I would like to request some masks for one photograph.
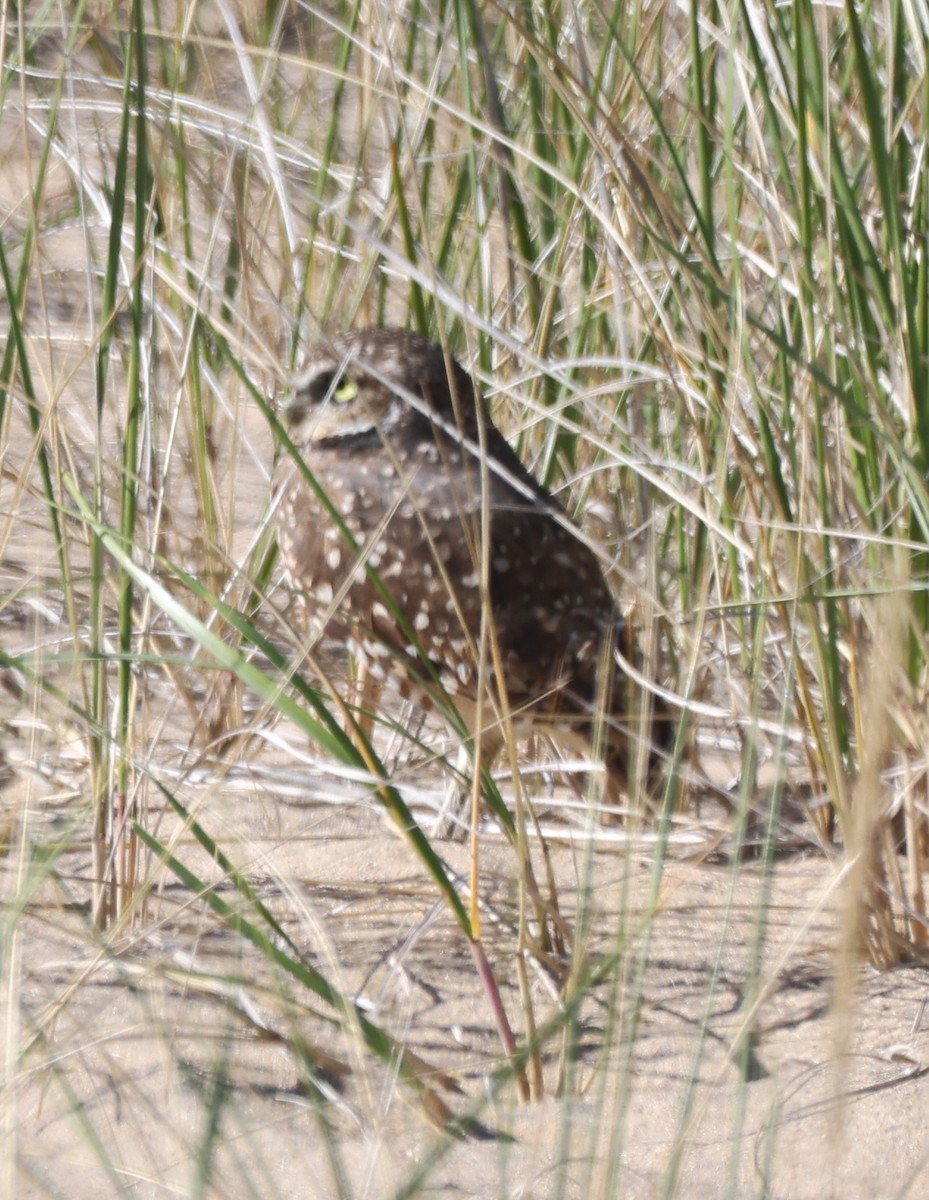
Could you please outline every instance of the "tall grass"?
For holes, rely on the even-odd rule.
[[[88,912],[83,936],[106,957],[190,905],[258,950],[282,1005],[307,1006],[411,1089],[437,1125],[455,1120],[439,1093],[454,1087],[306,956],[247,877],[253,851],[246,834],[227,842],[215,799],[261,773],[263,756],[294,770],[308,741],[335,767],[313,767],[309,786],[383,806],[403,833],[429,894],[474,959],[507,1061],[488,1093],[551,1091],[549,1058],[560,1037],[567,1080],[586,1002],[610,995],[607,1041],[630,1086],[653,915],[662,905],[661,869],[678,836],[705,820],[736,862],[749,850],[771,869],[793,810],[803,811],[802,837],[829,856],[846,854],[854,884],[841,960],[849,989],[862,955],[883,966],[922,954],[926,943],[924,766],[929,444],[925,31],[913,6],[640,5],[340,4],[143,4],[6,7],[0,20],[0,128],[8,169],[0,190],[0,259],[6,339],[0,367],[0,561],[5,753],[20,773],[5,818],[19,859],[9,903],[34,862]],[[652,814],[651,886],[643,924],[620,922],[603,960],[587,957],[598,919],[593,858],[606,834],[584,818],[564,819],[585,842],[578,903],[567,913],[543,843],[515,835],[502,871],[520,880],[515,908],[490,903],[476,841],[459,872],[419,826],[439,792],[443,748],[399,713],[383,712],[369,741],[341,667],[312,647],[279,581],[270,526],[270,469],[282,446],[272,404],[315,335],[370,323],[404,323],[441,338],[472,367],[496,418],[538,477],[560,494],[594,541],[640,635],[645,668],[673,698],[678,724],[661,813]],[[328,1120],[318,1060],[294,1040],[344,1195],[351,1191]],[[38,772],[70,796],[66,836],[33,791]],[[609,1170],[589,1194],[619,1194],[623,1119],[613,1129]],[[760,899],[753,963],[762,959],[768,911]],[[681,1159],[669,1156],[664,1194],[679,1194]],[[81,888],[61,882],[87,843]],[[4,960],[8,997],[18,985],[9,941]],[[555,980],[556,1001],[540,1001],[537,977]],[[94,1142],[94,1155],[111,1171],[113,1150]],[[649,824],[636,795],[632,831]]]

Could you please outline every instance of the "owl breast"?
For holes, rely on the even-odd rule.
[[[380,675],[399,653],[424,675],[432,664],[447,688],[468,692],[474,688],[475,648],[481,620],[480,575],[474,560],[475,531],[479,529],[480,497],[468,496],[469,488],[453,486],[436,444],[423,444],[403,456],[361,454],[348,456],[338,447],[315,449],[306,459],[329,504],[324,503],[291,463],[286,465],[280,516],[280,549],[293,587],[307,599],[314,634],[342,639]]]

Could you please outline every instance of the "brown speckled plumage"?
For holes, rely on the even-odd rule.
[[[606,761],[615,779],[622,779],[626,768],[631,700],[629,682],[618,667],[608,688],[598,682],[612,644],[629,654],[628,634],[595,555],[580,539],[558,502],[527,472],[477,400],[470,377],[436,345],[418,335],[394,329],[373,329],[340,337],[317,350],[284,410],[293,437],[327,504],[285,455],[278,477],[280,551],[292,584],[307,600],[315,630],[344,643],[377,678],[393,678],[405,693],[435,691],[433,673],[452,696],[473,701],[478,691],[478,653],[482,619],[488,615],[497,651],[488,653],[487,723],[492,722],[501,678],[510,711],[589,730],[597,702],[606,699]]]

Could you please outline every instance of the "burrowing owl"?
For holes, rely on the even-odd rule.
[[[479,692],[483,686],[481,744],[485,765],[502,745],[501,729],[511,718],[578,730],[586,737],[601,727],[606,767],[621,788],[628,768],[630,732],[642,707],[612,651],[630,654],[630,638],[598,562],[556,499],[529,474],[484,410],[468,374],[437,345],[414,333],[378,328],[338,337],[315,353],[284,409],[292,437],[316,483],[311,486],[288,456],[280,467],[278,535],[283,562],[293,585],[308,601],[314,631],[343,642],[376,679],[394,679],[405,694],[450,695],[473,722]],[[653,746],[666,740],[660,727],[652,727]]]

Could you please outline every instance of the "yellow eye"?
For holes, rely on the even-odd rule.
[[[356,384],[352,379],[343,376],[339,384],[332,392],[332,400],[337,404],[345,404],[356,398],[358,394],[358,388]]]

